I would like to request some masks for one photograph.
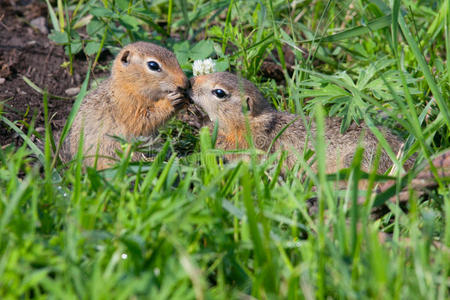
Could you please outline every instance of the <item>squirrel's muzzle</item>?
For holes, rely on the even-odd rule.
[[[190,85],[189,83],[188,88],[181,87],[177,87],[177,93],[178,93],[183,96],[186,102],[190,104],[191,103],[193,103],[191,98],[190,97]]]

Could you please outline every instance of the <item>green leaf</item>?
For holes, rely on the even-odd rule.
[[[216,25],[208,29],[208,31],[207,31],[209,36],[218,37],[222,37],[224,32],[222,28]]]
[[[190,46],[188,41],[184,41],[180,43],[176,43],[173,47],[173,50],[176,56],[178,61],[181,66],[188,64],[190,53],[189,55]]]
[[[126,26],[131,27],[131,30],[135,31],[139,29],[139,25],[140,23],[139,19],[136,18],[128,15],[121,15],[119,19],[122,23],[122,24]]]
[[[130,16],[133,16],[143,21],[149,25],[149,26],[160,34],[167,37],[168,35],[166,31],[162,27],[155,23],[154,19],[151,14],[147,13],[141,13],[134,11],[130,13]]]
[[[215,68],[216,72],[222,72],[226,71],[229,67],[230,65],[228,59],[218,59],[220,60],[216,61]]]
[[[129,2],[128,0],[115,0],[115,5],[117,5],[117,7],[121,10],[126,10],[128,8]]]
[[[66,44],[70,41],[68,41],[68,37],[66,33],[58,31],[53,30],[51,34],[49,35],[49,39],[50,39],[56,43],[59,44]]]
[[[82,44],[81,40],[76,40],[78,41],[74,41],[70,44],[71,48],[71,54],[73,55],[79,53],[82,49]],[[65,52],[68,56],[69,54],[68,45],[67,47],[66,45],[65,50]]]
[[[113,17],[114,15],[114,13],[110,10],[105,8],[99,7],[95,7],[97,8],[92,8],[90,11],[91,14],[98,17]]]
[[[88,42],[86,46],[85,47],[84,52],[85,50],[86,55],[92,55],[97,53],[100,48],[100,45],[102,45],[98,42]]]
[[[104,27],[105,25],[101,22],[97,20],[93,20],[87,24],[86,29],[88,34],[92,37],[100,33],[101,33],[101,31]]]
[[[194,60],[205,59],[211,56],[214,52],[214,44],[212,40],[202,40],[194,45],[190,50],[189,53],[190,59]]]

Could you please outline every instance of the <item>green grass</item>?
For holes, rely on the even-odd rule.
[[[314,173],[306,162],[311,152],[301,153],[297,166],[281,177],[276,155],[260,161],[251,150],[250,162],[223,163],[206,130],[201,130],[198,139],[193,141],[190,129],[175,121],[161,131],[165,142],[152,162],[130,162],[129,150],[136,149],[137,145],[124,145],[124,154],[114,168],[101,172],[91,168],[83,169],[81,154],[64,166],[52,155],[52,141],[46,106],[50,95],[42,91],[46,120],[43,152],[31,142],[32,124],[23,132],[3,115],[0,120],[24,139],[22,147],[9,145],[0,149],[0,299],[178,299],[241,299],[249,296],[259,299],[366,298],[389,299],[448,299],[450,287],[450,191],[448,181],[439,180],[440,186],[426,198],[419,198],[408,183],[420,168],[429,163],[434,154],[450,147],[450,75],[448,67],[450,13],[448,1],[392,1],[392,6],[382,1],[300,1],[223,1],[61,0],[47,1],[52,28],[51,39],[65,46],[69,69],[76,53],[84,51],[94,68],[102,48],[116,54],[120,47],[132,41],[147,40],[163,44],[174,50],[184,70],[190,75],[192,60],[214,57],[220,69],[242,74],[257,84],[276,108],[316,117],[319,132],[323,130],[324,117],[334,115],[343,118],[342,131],[352,122],[364,120],[368,124],[386,124],[407,140],[406,156],[417,154],[417,166],[404,177],[395,173],[398,182],[404,181],[411,193],[405,208],[387,201],[387,196],[366,191],[364,205],[355,205],[358,199],[358,182],[368,176],[370,186],[384,179],[373,172],[366,174],[360,171],[362,149],[358,149],[351,167],[338,176],[348,176],[348,189],[341,191],[334,189],[334,177],[325,175],[323,138],[314,142],[319,172]],[[281,86],[262,78],[258,71],[264,58],[273,56],[272,50],[278,52],[287,82]],[[293,74],[288,75],[282,47],[290,44],[296,58]],[[68,130],[87,87],[87,78],[63,132]],[[387,203],[387,213],[378,217],[370,216],[374,204]],[[317,197],[318,211],[311,214],[307,200]],[[387,152],[389,147],[375,127],[371,126]],[[389,235],[384,243],[378,238],[383,232]],[[309,54],[304,56],[297,46],[305,47]],[[189,156],[183,149],[186,145],[191,147]],[[303,172],[303,180],[297,176],[300,167]]]

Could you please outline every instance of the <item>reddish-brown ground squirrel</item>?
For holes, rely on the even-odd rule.
[[[271,143],[280,131],[292,122],[274,143],[270,152],[275,152],[282,149],[288,150],[287,165],[290,169],[295,163],[298,156],[292,152],[302,153],[306,143],[311,150],[314,146],[316,128],[315,123],[306,118],[306,122],[298,116],[290,113],[276,111],[262,95],[255,85],[249,81],[227,72],[220,72],[195,77],[191,79],[192,90],[190,92],[191,99],[206,112],[211,120],[211,127],[217,120],[218,124],[218,134],[216,144],[218,148],[227,150],[248,148],[246,117],[244,111],[247,110],[248,123],[255,147],[262,150],[267,151]],[[327,172],[333,172],[350,165],[360,139],[365,151],[362,166],[364,170],[369,170],[377,148],[378,140],[366,126],[362,125],[352,124],[343,135],[340,131],[341,120],[337,118],[327,118],[325,122],[325,139],[327,146],[326,159]],[[402,144],[396,136],[387,131],[383,130],[384,136],[390,145],[394,153],[398,152]],[[393,164],[388,155],[383,151],[381,155],[378,171],[384,172]],[[239,156],[227,153],[226,158],[233,160]],[[309,123],[311,135],[308,139],[307,123]],[[406,164],[411,164],[411,160]]]
[[[122,49],[113,62],[111,76],[86,96],[82,103],[69,134],[65,140],[62,155],[69,159],[73,158],[79,147],[80,135],[83,134],[83,153],[85,157],[85,165],[93,165],[98,153],[96,168],[101,169],[105,168],[117,157],[116,152],[121,144],[113,137],[118,136],[127,140],[143,136],[149,136],[176,112],[187,103],[186,91],[189,86],[189,81],[179,65],[174,53],[162,47],[147,42],[137,42],[126,46]]]

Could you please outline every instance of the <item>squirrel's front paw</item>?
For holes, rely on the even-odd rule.
[[[168,99],[176,110],[180,110],[188,106],[189,102],[189,98],[183,93],[176,91],[177,92],[172,92],[168,94]]]

